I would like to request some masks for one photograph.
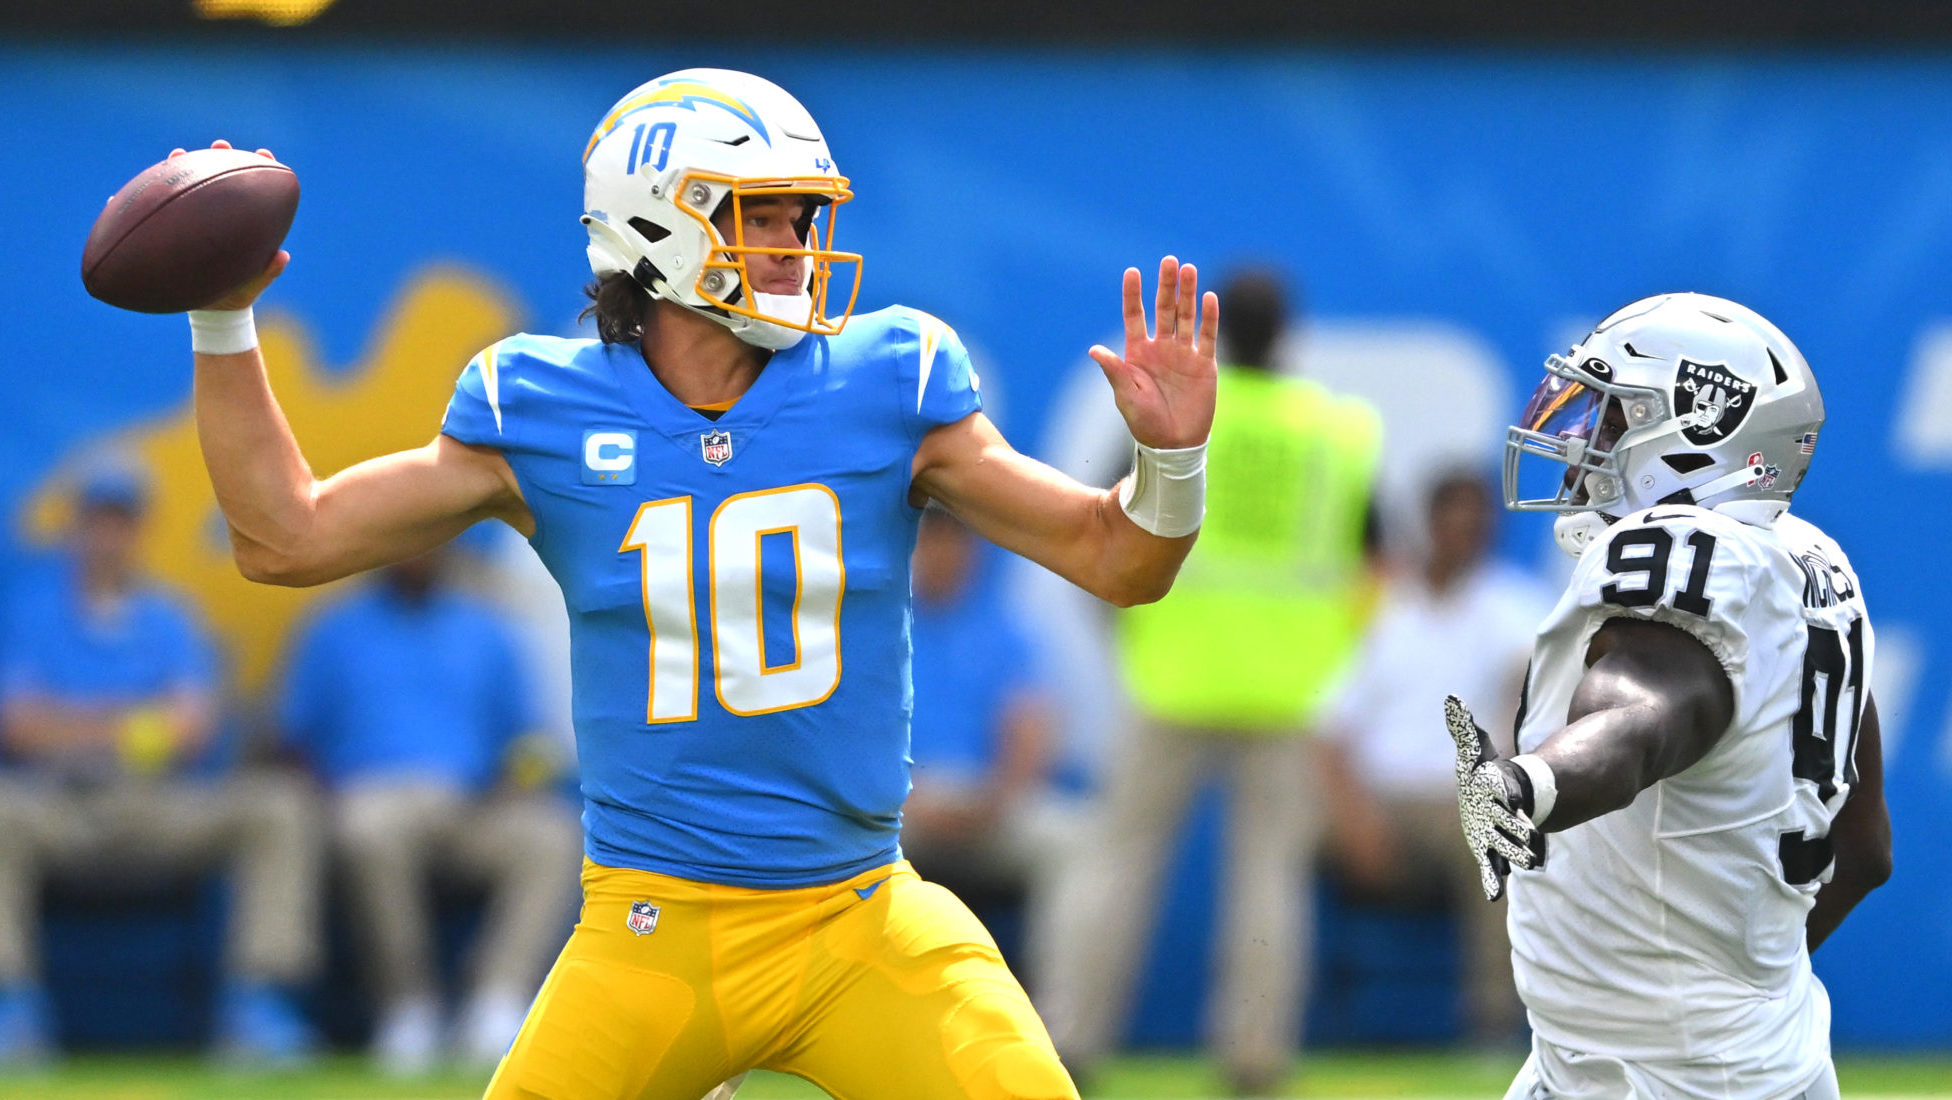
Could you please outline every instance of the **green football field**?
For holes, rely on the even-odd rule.
[[[452,1076],[400,1081],[376,1076],[358,1058],[342,1057],[298,1073],[254,1075],[218,1070],[192,1058],[81,1057],[35,1075],[0,1077],[0,1096],[13,1100],[445,1100],[478,1097],[484,1082],[480,1077]],[[1280,1096],[1322,1098],[1428,1097],[1433,1098],[1500,1097],[1521,1060],[1517,1055],[1460,1055],[1418,1052],[1313,1052]],[[1219,1077],[1208,1063],[1189,1057],[1133,1057],[1108,1066],[1085,1095],[1106,1100],[1189,1100],[1226,1095]],[[1839,1059],[1839,1075],[1845,1097],[1952,1097],[1952,1056],[1927,1058],[1909,1056],[1881,1058],[1859,1056]],[[818,1100],[826,1094],[795,1078],[756,1073],[740,1092],[740,1100]]]

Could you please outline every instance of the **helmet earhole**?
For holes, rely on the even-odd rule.
[[[655,244],[669,236],[669,230],[643,217],[632,217],[627,223],[642,236],[647,243]]]

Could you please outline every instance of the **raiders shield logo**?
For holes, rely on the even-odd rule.
[[[1682,360],[1674,394],[1674,407],[1684,426],[1682,433],[1685,439],[1696,446],[1709,447],[1723,442],[1741,425],[1753,403],[1755,385],[1730,372],[1726,366],[1717,364],[1706,365]]]
[[[701,447],[703,459],[711,465],[722,466],[732,458],[732,438],[729,431],[718,430],[701,434]]]

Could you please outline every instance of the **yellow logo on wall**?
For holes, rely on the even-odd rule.
[[[508,298],[484,279],[452,268],[435,268],[412,279],[378,327],[363,362],[336,377],[319,368],[317,353],[297,320],[273,315],[260,329],[271,385],[315,474],[321,477],[375,455],[422,445],[435,436],[456,378],[476,351],[513,331],[515,312]],[[230,657],[236,687],[250,694],[262,688],[282,653],[286,633],[298,615],[325,588],[287,589],[247,582],[238,574],[202,460],[188,398],[170,417],[85,443],[79,453],[123,452],[144,463],[153,480],[141,551],[151,576],[191,598]],[[57,476],[31,494],[26,513],[28,535],[40,544],[57,541],[66,528],[71,502],[67,480]]]
[[[194,0],[194,8],[199,16],[206,19],[255,19],[271,25],[290,26],[307,23],[332,6],[337,0]]]

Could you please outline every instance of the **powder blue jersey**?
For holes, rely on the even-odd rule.
[[[784,888],[837,881],[897,859],[899,811],[908,789],[910,559],[919,512],[908,503],[913,455],[924,433],[981,407],[967,353],[951,329],[920,311],[896,307],[852,318],[839,336],[811,336],[774,356],[738,404],[714,421],[677,401],[654,378],[636,347],[519,334],[485,349],[462,374],[442,426],[444,435],[500,451],[512,468],[537,526],[530,542],[562,588],[571,623],[574,716],[585,804],[586,851],[594,862],[725,884]]]

